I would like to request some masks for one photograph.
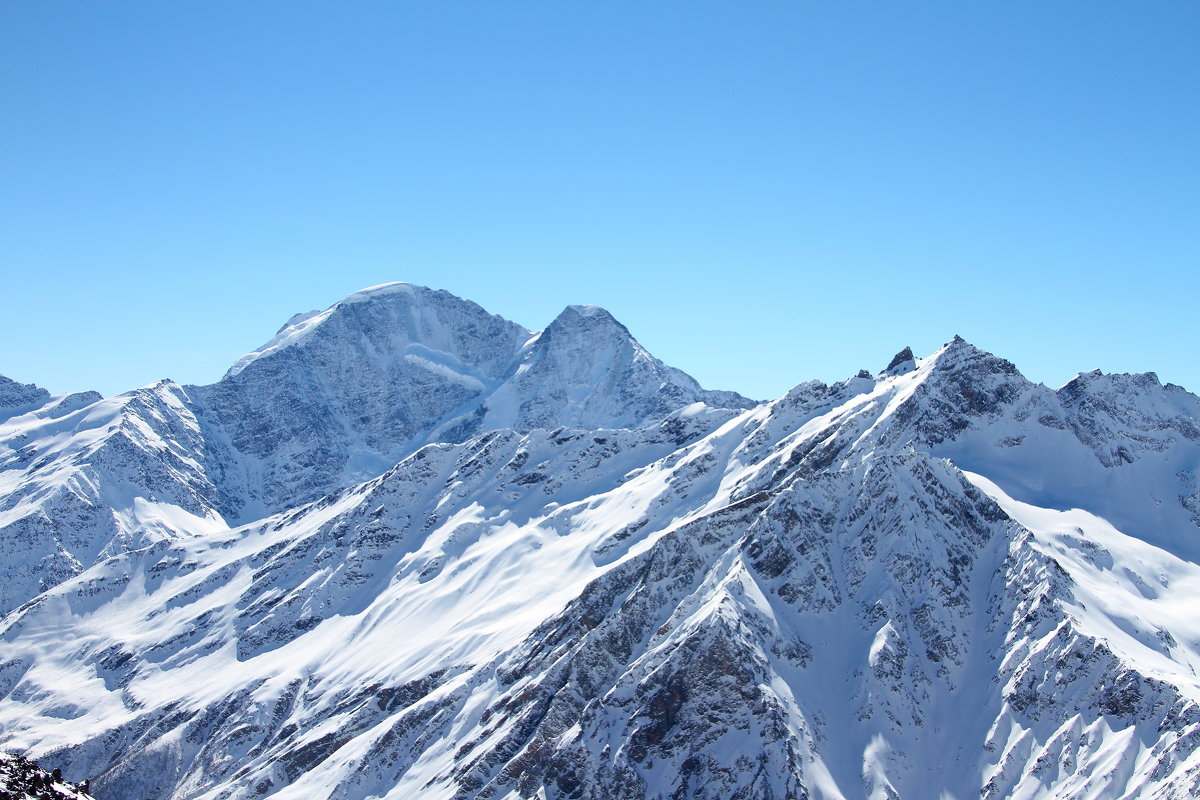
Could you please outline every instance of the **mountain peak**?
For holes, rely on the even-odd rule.
[[[945,344],[940,348],[939,352],[946,353],[954,353],[962,356],[979,355],[991,355],[976,346],[961,336],[956,334]]]
[[[377,475],[403,454],[428,441],[457,441],[486,429],[510,428],[525,431],[540,427],[626,428],[656,421],[696,401],[724,409],[748,407],[749,401],[733,393],[705,392],[693,379],[652,357],[608,311],[593,305],[569,305],[539,335],[448,292],[405,283],[388,283],[358,291],[325,310],[297,315],[268,343],[239,360],[217,385],[196,388],[192,395],[203,408],[202,416],[220,426],[219,440],[228,440],[235,451],[258,462],[244,477],[236,492],[246,502],[229,504],[238,519],[262,509],[278,510],[284,502],[308,501],[336,487]]]
[[[588,304],[573,304],[567,306],[563,312],[571,312],[579,316],[586,317],[591,317],[599,315],[603,315],[611,319],[611,314],[605,309],[599,306]]]
[[[600,360],[632,358],[655,360],[640,345],[626,327],[602,307],[591,305],[569,305],[544,329],[533,343],[535,357],[537,352],[558,354],[553,358],[562,362],[559,366],[575,372],[593,370]]]
[[[569,305],[546,327],[546,332],[552,335],[554,331],[573,330],[579,329],[593,331],[609,330],[615,333],[618,337],[632,340],[632,336],[626,327],[617,320],[612,314],[602,307],[594,305]]]
[[[569,305],[537,336],[529,342],[515,374],[487,399],[484,425],[528,430],[539,427],[632,428],[661,419],[682,408],[700,401],[715,408],[746,408],[753,404],[736,393],[705,391],[692,377],[663,363],[645,350],[625,327],[606,310],[594,305]]]
[[[426,287],[405,282],[393,281],[395,282],[387,282],[362,289],[347,296],[342,302],[356,302],[392,294],[401,294],[414,295],[419,292],[426,293],[436,291]]]
[[[978,347],[959,336],[956,335],[929,357],[935,360],[939,371],[956,371],[965,367],[979,368],[986,371],[1014,375],[1020,374],[1013,363]]]
[[[911,371],[915,368],[915,357],[911,348],[906,346],[893,357],[883,372],[887,374],[900,374]]]
[[[449,292],[403,282],[393,282],[370,287],[351,294],[323,311],[310,311],[294,315],[268,343],[238,359],[226,374],[226,378],[234,377],[254,363],[299,345],[306,346],[314,334],[344,338],[348,334],[362,338],[374,346],[391,340],[428,346],[440,351],[454,352],[464,335],[468,338],[482,327],[490,327],[493,322],[518,331],[518,338],[529,335],[523,327],[488,313],[478,305]]]

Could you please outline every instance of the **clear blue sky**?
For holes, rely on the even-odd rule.
[[[878,371],[904,344],[925,355],[956,334],[1013,361],[1032,379],[1058,386],[1080,370],[1146,371],[1200,392],[1200,4],[1193,2],[385,2],[84,2],[13,0],[0,4],[0,284],[0,373],[59,392],[95,388],[109,395],[165,377],[196,384],[215,381],[239,355],[260,345],[294,312],[324,307],[365,286],[398,279],[450,290],[531,328],[541,328],[570,302],[605,305],[655,354],[711,386],[769,398],[810,377],[838,381],[862,367]]]

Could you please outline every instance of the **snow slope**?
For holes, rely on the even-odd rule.
[[[92,392],[45,399],[41,405],[0,423],[0,545],[6,557],[0,562],[0,612],[6,612],[101,559],[163,539],[200,534],[226,527],[220,512],[220,491],[205,471],[203,432],[183,388],[166,381],[107,400]]]

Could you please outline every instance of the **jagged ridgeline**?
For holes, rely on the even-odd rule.
[[[574,305],[536,333],[444,292],[392,283],[352,295],[328,310],[299,315],[210,387],[161,383],[106,400],[91,392],[53,397],[38,388],[0,379],[0,747],[51,763],[104,798],[604,798],[1188,798],[1200,795],[1200,399],[1151,375],[1082,374],[1057,391],[1025,380],[1014,366],[957,338],[924,358],[905,348],[878,374],[864,370],[841,384],[803,383],[772,403],[708,389],[654,358],[605,310]]]

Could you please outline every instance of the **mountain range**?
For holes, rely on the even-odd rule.
[[[650,355],[608,312],[574,305],[536,333],[445,292],[390,283],[351,295],[327,310],[298,315],[209,387],[162,382],[108,399],[90,391],[62,396],[0,377],[0,748],[33,758],[100,798],[383,798],[676,800],[706,798],[1192,798],[1200,787],[1200,398],[1153,376],[1082,373],[1057,391],[1024,379],[1015,366],[956,337],[925,358],[904,349],[882,369],[830,385],[810,380],[770,403],[708,389]]]

